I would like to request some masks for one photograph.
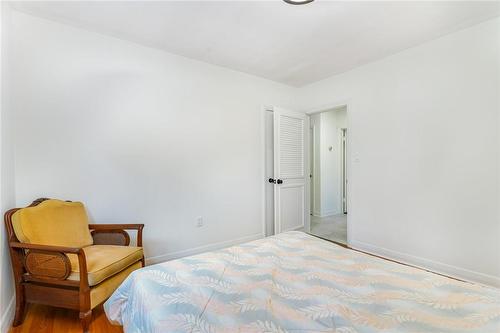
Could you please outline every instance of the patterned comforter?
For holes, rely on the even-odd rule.
[[[500,290],[458,281],[347,249],[300,232],[288,232],[279,235],[220,250],[146,267],[131,274],[104,305],[107,316],[113,323],[123,325],[125,333],[148,332],[257,332],[327,332],[350,333],[359,332],[466,333],[500,333]]]

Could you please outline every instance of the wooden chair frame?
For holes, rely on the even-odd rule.
[[[35,303],[71,309],[78,310],[82,326],[84,332],[88,332],[92,313],[86,259],[83,248],[79,248],[21,243],[15,235],[12,223],[12,215],[21,208],[14,208],[6,212],[4,217],[5,221],[14,276],[16,299],[15,315],[13,326],[18,326],[23,322],[26,303]],[[117,245],[129,246],[130,238],[126,230],[137,230],[137,246],[142,247],[142,232],[145,224],[89,224],[92,237],[99,235],[98,244]],[[26,260],[29,255],[50,257],[55,264],[50,269],[44,269],[40,264],[37,268],[31,264],[34,260]],[[74,254],[78,257],[80,281],[66,280],[72,270],[67,254]],[[36,206],[49,198],[41,198],[34,201],[29,207]],[[141,262],[143,268],[146,263],[143,256]],[[106,233],[110,237],[103,237]]]

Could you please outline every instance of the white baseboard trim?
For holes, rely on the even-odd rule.
[[[339,215],[340,213],[341,212],[333,211],[327,211],[325,212],[313,212],[313,216],[323,218],[323,217],[327,217],[335,215]]]
[[[11,327],[12,322],[14,317],[14,313],[15,307],[14,308],[15,295],[13,295],[10,300],[8,305],[4,312],[1,316],[0,321],[0,332],[3,333],[8,333]]]
[[[426,270],[445,275],[462,280],[492,287],[500,288],[500,278],[498,277],[482,273],[476,272],[463,268],[435,261],[396,251],[359,241],[354,240],[350,240],[349,245],[351,248],[397,261]]]
[[[184,250],[175,252],[168,253],[152,257],[146,258],[146,265],[150,265],[159,263],[180,258],[197,254],[209,251],[212,251],[239,244],[259,239],[265,236],[261,233],[225,241],[214,243],[209,244],[202,246]]]

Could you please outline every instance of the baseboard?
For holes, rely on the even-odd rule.
[[[490,275],[473,271],[459,267],[404,253],[388,249],[367,243],[354,240],[350,240],[349,245],[351,248],[397,261],[423,269],[428,270],[462,280],[474,283],[500,288],[500,278]]]
[[[336,215],[340,214],[340,212],[334,211],[327,211],[325,212],[313,212],[313,216],[322,218],[325,217]]]
[[[149,265],[163,262],[197,254],[209,251],[212,251],[239,244],[259,239],[265,236],[261,233],[252,235],[238,238],[221,242],[213,243],[206,245],[180,251],[168,253],[152,257],[146,258],[146,264]]]
[[[3,333],[8,333],[11,327],[12,321],[13,321],[15,308],[14,306],[15,296],[13,295],[10,300],[8,305],[4,312],[1,316],[0,321],[0,332]]]

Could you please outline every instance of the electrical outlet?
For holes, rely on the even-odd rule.
[[[200,216],[196,218],[196,227],[202,227],[204,224],[203,217]]]

